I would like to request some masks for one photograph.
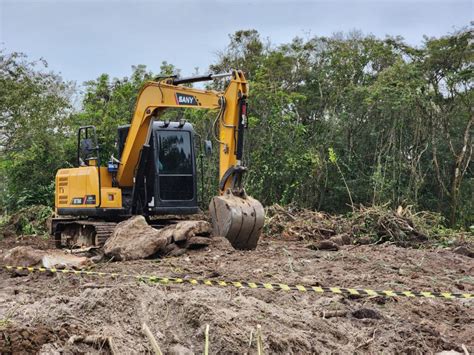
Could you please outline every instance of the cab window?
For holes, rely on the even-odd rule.
[[[193,173],[193,166],[192,161],[190,132],[182,131],[184,132],[174,131],[158,131],[159,151],[157,165],[160,174],[172,174],[185,175]]]

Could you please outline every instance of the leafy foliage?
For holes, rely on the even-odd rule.
[[[220,52],[218,60],[210,66],[211,72],[223,72],[233,68],[242,68],[250,82],[249,125],[244,160],[249,169],[246,179],[247,191],[267,205],[279,203],[340,213],[350,211],[357,205],[413,206],[417,209],[436,211],[445,216],[449,225],[469,227],[474,224],[474,178],[472,169],[473,89],[473,30],[468,28],[440,38],[426,38],[421,47],[408,46],[401,38],[379,39],[356,32],[306,39],[296,38],[289,43],[273,46],[254,30],[241,30],[230,36],[229,45]],[[42,62],[29,62],[20,54],[2,54],[0,58],[0,118],[2,127],[0,168],[5,177],[0,184],[1,208],[17,208],[34,203],[51,203],[52,179],[58,167],[74,164],[75,132],[80,125],[94,124],[99,130],[103,161],[115,152],[116,126],[130,122],[138,92],[143,83],[155,76],[142,65],[132,67],[132,76],[113,80],[106,74],[86,83],[81,108],[74,110],[71,104],[73,86],[54,74],[44,72]],[[193,123],[200,140],[212,139],[211,126],[216,113],[190,110],[169,110],[165,114],[168,119],[185,118]],[[203,178],[199,185],[204,207],[217,189],[217,157],[215,153],[211,158],[198,159],[198,168]],[[180,74],[173,65],[163,61],[159,75]],[[208,88],[223,89],[224,82],[211,83]]]
[[[16,209],[33,203],[51,205],[53,200],[53,187],[52,183],[56,170],[66,164],[66,157],[64,144],[65,136],[64,132],[68,127],[66,121],[71,112],[71,97],[74,88],[72,84],[64,82],[58,75],[46,71],[47,66],[44,61],[29,62],[24,55],[17,53],[7,54],[0,51],[0,152],[0,169],[2,176],[0,184],[0,200],[2,208]]]
[[[472,68],[472,30],[466,29],[441,38],[426,39],[421,48],[410,47],[399,38],[377,39],[357,32],[329,37],[317,37],[307,40],[296,38],[291,43],[275,47],[253,43],[260,40],[254,31],[241,31],[232,37],[228,50],[212,68],[217,71],[242,64],[249,71],[253,128],[247,141],[247,164],[251,167],[247,185],[250,192],[266,203],[294,203],[301,206],[335,212],[347,211],[352,199],[355,204],[412,205],[416,208],[438,211],[448,217],[449,224],[469,226],[473,221],[472,189],[473,173],[471,168],[473,115]]]
[[[3,217],[0,221],[0,236],[33,235],[37,235],[41,236],[49,234],[48,225],[48,221],[52,215],[52,210],[50,206],[35,205],[33,206],[26,207],[17,211],[10,216]]]

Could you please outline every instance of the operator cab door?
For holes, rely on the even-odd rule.
[[[197,190],[195,160],[193,139],[191,130],[173,129],[156,129],[154,136],[155,140],[154,149],[155,169],[157,178],[155,182],[155,200],[150,207],[152,211],[161,213],[180,214],[197,213]]]

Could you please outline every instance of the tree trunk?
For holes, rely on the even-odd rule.
[[[470,163],[472,156],[472,143],[471,145],[472,136],[471,127],[474,123],[474,115],[472,115],[464,131],[463,145],[460,153],[456,156],[452,182],[451,187],[451,200],[450,223],[451,227],[455,224],[460,194],[460,189],[464,175]]]

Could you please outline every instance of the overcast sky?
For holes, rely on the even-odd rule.
[[[207,72],[208,65],[217,59],[216,53],[228,44],[228,35],[239,29],[257,29],[264,39],[268,37],[275,44],[286,42],[297,36],[303,37],[329,35],[335,32],[357,29],[383,38],[387,35],[401,35],[411,44],[420,44],[424,35],[439,36],[468,25],[473,19],[473,0],[429,0],[357,0],[351,1],[335,0],[331,1],[267,0],[249,1],[207,0],[129,1],[107,0],[0,0],[0,46],[9,52],[18,51],[24,52],[32,59],[43,57],[48,61],[51,69],[62,74],[65,79],[81,83],[105,72],[117,77],[129,75],[131,64],[145,64],[156,73],[159,69],[160,63],[165,60],[181,68],[183,76],[192,74],[197,66],[202,74]]]

